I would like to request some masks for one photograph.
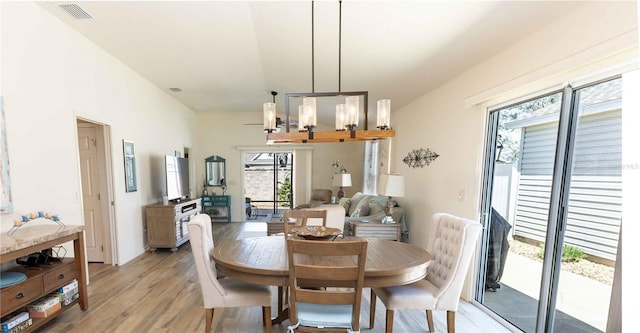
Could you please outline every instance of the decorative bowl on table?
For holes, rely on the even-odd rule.
[[[342,234],[341,230],[337,228],[326,227],[322,226],[303,226],[299,227],[295,227],[291,228],[290,232],[295,235],[301,238],[308,240],[333,240],[338,237],[343,235]]]

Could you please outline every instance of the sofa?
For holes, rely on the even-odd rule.
[[[340,199],[339,204],[345,208],[345,225],[350,221],[371,222],[380,222],[385,215],[384,207],[386,206],[388,198],[385,196],[365,194],[361,192],[356,192],[352,197]],[[394,200],[394,207],[392,215],[394,222],[403,224],[401,228],[403,234],[407,232],[403,208],[398,206]]]

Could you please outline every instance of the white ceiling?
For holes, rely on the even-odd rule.
[[[255,111],[258,123],[263,102],[272,101],[270,91],[277,91],[278,114],[284,114],[284,93],[311,92],[311,2],[239,1],[219,1],[197,2],[165,1],[89,2],[77,2],[93,19],[77,20],[57,6],[59,2],[40,2],[53,14],[196,112],[235,111]],[[399,108],[530,34],[567,11],[582,6],[584,2],[564,1],[345,1],[342,5],[342,91],[369,91],[370,108],[374,109],[376,99],[391,98],[393,110]],[[337,1],[315,1],[315,92],[333,92],[338,90],[338,24],[339,7]],[[182,88],[180,93],[169,91],[172,87]]]

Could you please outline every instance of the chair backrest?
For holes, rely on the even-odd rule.
[[[289,271],[290,309],[290,320],[292,324],[298,323],[298,303],[307,303],[329,305],[352,305],[351,327],[355,331],[359,331],[360,309],[366,259],[367,245],[367,239],[344,241],[317,241],[301,240],[290,237],[287,241],[288,263]],[[313,289],[307,287],[330,287],[328,288]]]
[[[309,219],[320,219],[321,224],[317,224],[318,225],[326,226],[327,210],[311,210],[301,209],[299,210],[288,210],[284,212],[284,232],[285,236],[289,234],[289,222],[293,220],[295,221],[295,226],[306,226]]]
[[[205,308],[209,308],[224,307],[223,297],[226,293],[224,289],[217,280],[217,273],[211,256],[214,246],[212,237],[211,220],[208,214],[198,214],[190,219],[187,225],[190,237],[190,242],[196,268],[198,275]]]
[[[318,207],[314,208],[303,208],[303,210],[325,210],[327,213],[325,226],[328,227],[337,228],[343,231],[345,222],[345,210],[343,206],[335,204],[336,205],[330,204],[332,205],[322,205]],[[313,220],[308,222],[308,224],[317,224]]]
[[[314,189],[313,191],[312,189],[311,197],[309,203],[310,207],[314,207],[319,205],[322,204],[327,204],[331,202],[332,192],[331,190],[327,189]]]
[[[438,288],[436,308],[451,311],[456,311],[464,282],[472,256],[476,248],[476,243],[482,227],[479,222],[443,213],[433,214],[429,229],[428,250],[433,258],[428,268],[427,279]]]

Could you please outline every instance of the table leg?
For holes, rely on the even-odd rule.
[[[285,288],[279,285],[278,290],[278,313],[277,317],[272,319],[272,322],[271,320],[272,325],[276,325],[280,324],[286,320],[289,319],[288,307],[284,307],[285,303],[285,292]]]

